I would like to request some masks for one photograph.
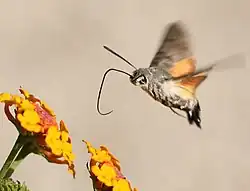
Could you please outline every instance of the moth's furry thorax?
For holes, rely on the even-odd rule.
[[[197,99],[194,94],[192,94],[187,90],[183,87],[179,86],[175,81],[171,80],[172,76],[162,69],[153,67],[147,68],[142,68],[135,70],[130,78],[131,83],[139,87],[149,94],[152,98],[166,106],[182,110],[187,113],[188,120],[191,125],[194,121],[198,127],[200,123],[200,107]]]

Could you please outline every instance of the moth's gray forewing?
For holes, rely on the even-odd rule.
[[[150,67],[161,67],[166,70],[167,70],[175,65],[175,63],[183,59],[193,56],[193,55],[190,44],[190,35],[187,30],[186,27],[183,22],[179,21],[177,21],[170,24],[166,27],[165,32],[163,36],[162,41],[155,55],[150,64]]]

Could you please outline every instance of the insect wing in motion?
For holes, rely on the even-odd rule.
[[[195,71],[196,66],[196,62],[193,56],[193,55],[190,44],[190,36],[186,29],[185,25],[180,21],[176,21],[178,22],[171,23],[167,31],[164,36],[163,41],[151,62],[150,67],[159,67],[165,70],[169,73],[174,77],[176,77],[191,73]]]

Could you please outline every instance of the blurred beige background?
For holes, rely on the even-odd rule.
[[[157,0],[153,1],[133,0],[100,1],[96,0],[76,0],[66,1],[60,0],[20,1],[1,1],[0,10],[0,62],[1,66],[0,77],[1,91],[16,93],[20,85],[44,100],[55,110],[59,119],[65,120],[73,138],[74,150],[77,155],[76,164],[77,176],[74,181],[68,172],[66,166],[48,164],[43,158],[36,156],[29,156],[14,174],[14,178],[25,181],[32,191],[47,191],[92,190],[85,164],[89,158],[85,145],[80,141],[84,138],[97,146],[104,143],[120,159],[124,173],[134,186],[143,191],[161,190],[182,191],[233,191],[237,190],[250,191],[250,125],[249,110],[250,102],[249,79],[249,65],[241,69],[212,73],[206,82],[197,91],[202,109],[202,131],[194,126],[189,126],[187,121],[171,113],[169,109],[160,105],[139,89],[131,85],[127,78],[118,74],[109,75],[103,93],[101,107],[104,112],[114,108],[113,115],[102,117],[96,111],[96,99],[102,75],[107,68],[112,67],[133,71],[126,64],[103,49],[103,45],[110,46],[139,67],[147,67],[153,57],[166,24],[178,20],[183,20],[188,26],[193,38],[193,47],[200,66],[235,53],[244,52],[249,58],[250,50],[250,19],[249,4],[247,0],[230,1],[224,0]],[[17,135],[16,131],[6,119],[1,110],[1,129],[0,140],[2,151],[0,155],[0,163],[3,163]]]

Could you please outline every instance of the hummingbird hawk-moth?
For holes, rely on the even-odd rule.
[[[216,62],[200,69],[196,69],[196,60],[192,52],[190,44],[190,36],[182,21],[177,21],[170,24],[167,31],[163,37],[163,40],[158,49],[148,68],[137,68],[127,60],[106,46],[104,48],[120,58],[135,69],[132,75],[126,72],[118,69],[111,68],[106,71],[103,77],[97,100],[97,110],[102,115],[110,114],[112,111],[105,113],[100,112],[99,105],[101,92],[106,75],[111,71],[121,72],[129,76],[130,82],[134,85],[139,87],[146,92],[157,101],[171,109],[176,114],[181,115],[172,108],[178,109],[186,113],[189,124],[196,124],[197,127],[201,128],[201,119],[200,114],[201,108],[198,100],[196,96],[196,89],[208,76],[208,74],[214,67],[218,65]],[[228,62],[230,58],[223,61]],[[237,59],[240,58],[236,56]]]

